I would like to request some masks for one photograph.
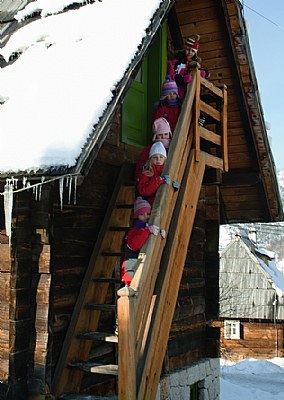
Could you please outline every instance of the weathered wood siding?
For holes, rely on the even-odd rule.
[[[253,318],[274,320],[272,319],[284,320],[284,299],[277,296],[277,301],[275,305],[276,292],[272,285],[272,280],[259,264],[256,257],[253,256],[241,240],[235,240],[223,251],[220,262],[220,316],[223,318],[229,317],[234,318]]]
[[[226,84],[228,92],[228,143],[229,173],[224,176],[224,182],[220,188],[227,221],[233,222],[244,221],[260,221],[269,220],[270,216],[265,205],[259,201],[261,196],[265,203],[265,195],[269,200],[273,215],[278,208],[276,198],[272,197],[273,190],[268,178],[271,174],[270,155],[265,154],[268,142],[259,104],[259,99],[254,78],[250,69],[251,54],[247,48],[248,44],[244,27],[240,25],[240,15],[237,2],[233,0],[222,1],[208,0],[177,0],[174,5],[183,38],[196,32],[201,35],[198,54],[202,59],[202,65],[210,71],[210,80],[215,84],[221,83]],[[263,167],[263,179],[271,189],[264,194],[260,184],[260,177],[259,173],[260,163]]]

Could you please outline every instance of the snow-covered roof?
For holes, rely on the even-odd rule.
[[[145,35],[154,13],[159,7],[161,0],[107,0],[84,5],[78,9],[60,12],[75,0],[40,0],[29,3],[16,17],[20,21],[35,13],[40,13],[41,17],[26,25],[14,33],[0,52],[7,62],[13,54],[23,53],[14,63],[0,70],[0,117],[1,135],[0,158],[0,173],[43,170],[52,167],[73,167],[93,132],[93,128],[102,116],[108,104],[114,96],[113,91],[124,75]],[[75,1],[84,4],[88,1]]]
[[[252,246],[250,240],[246,237],[241,237],[241,239],[244,243],[248,250],[253,254],[257,261],[259,265],[263,270],[271,279],[273,288],[275,289],[278,296],[281,297],[284,295],[284,276],[282,272],[278,269],[276,264],[274,260],[267,260],[267,264],[257,255],[260,254],[265,255],[269,258],[275,258],[270,256],[276,254],[263,248],[259,248],[256,246]]]

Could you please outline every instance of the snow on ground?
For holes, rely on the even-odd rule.
[[[277,357],[269,360],[259,360],[251,358],[235,363],[225,360],[221,360],[220,400],[284,400],[284,358],[279,358]]]

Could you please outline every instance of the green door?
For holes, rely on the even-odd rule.
[[[154,102],[159,99],[162,84],[165,78],[167,57],[166,34],[167,25],[165,21],[158,33],[148,55],[145,59],[123,103],[122,110],[122,142],[139,147],[143,147],[151,142],[152,138],[151,125],[151,118],[153,111]]]

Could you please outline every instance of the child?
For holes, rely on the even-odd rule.
[[[150,216],[151,211],[151,207],[149,203],[141,197],[137,197],[134,206],[134,217],[133,226],[129,229],[125,239],[125,255],[124,260],[122,264],[121,271],[121,281],[127,286],[129,287],[135,272],[135,268],[138,257],[139,252],[145,243],[150,234],[158,235],[159,229],[158,227],[154,225],[148,225],[148,221]]]
[[[200,35],[193,35],[185,39],[184,46],[184,50],[178,52],[173,60],[168,62],[167,71],[167,75],[170,79],[174,79],[178,86],[178,90],[180,98],[183,99],[185,95],[187,83],[191,83],[192,79],[190,68],[193,68],[197,66],[200,67],[200,75],[204,78],[209,79],[210,75],[208,71],[200,66],[201,62],[201,58],[198,57],[197,54],[199,47],[199,43]]]
[[[174,132],[175,127],[177,122],[180,111],[181,106],[181,102],[180,98],[178,94],[178,88],[175,80],[167,79],[164,83],[162,87],[162,93],[159,102],[154,105],[154,110],[152,118],[152,124],[157,118],[164,117],[168,121],[172,132]]]
[[[162,117],[155,120],[152,125],[153,137],[152,141],[155,143],[158,142],[162,142],[167,152],[170,145],[172,136],[172,132],[168,121],[163,117]],[[141,153],[137,162],[135,170],[135,184],[137,184],[138,180],[149,157],[150,150],[153,143],[144,148]]]
[[[143,171],[140,176],[137,180],[137,191],[141,196],[146,197],[152,207],[154,200],[156,192],[161,185],[166,183],[170,185],[170,177],[167,175],[161,176],[167,156],[166,150],[162,142],[155,142],[151,147],[148,160],[145,166]]]

